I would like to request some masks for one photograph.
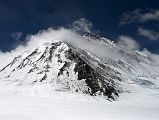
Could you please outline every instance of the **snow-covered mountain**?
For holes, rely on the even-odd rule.
[[[110,100],[114,100],[124,92],[128,92],[143,91],[146,89],[153,90],[151,89],[159,90],[159,66],[157,62],[152,58],[138,51],[130,51],[108,39],[92,33],[86,33],[83,37],[87,42],[96,43],[104,49],[101,53],[101,55],[95,53],[100,53],[99,49],[95,50],[96,52],[89,51],[89,49],[83,49],[75,46],[68,42],[61,42],[60,40],[55,42],[45,42],[39,46],[32,49],[27,48],[6,65],[0,70],[0,80],[1,86],[5,86],[5,89],[12,91],[17,91],[21,88],[36,86],[44,86],[51,88],[52,91],[59,91],[75,93],[80,93],[95,96],[97,95],[104,96]],[[39,87],[39,89],[44,89],[41,87]]]

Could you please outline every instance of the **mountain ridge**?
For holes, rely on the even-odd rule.
[[[51,84],[55,91],[63,91],[65,92],[70,91],[74,93],[78,93],[87,94],[94,96],[100,95],[106,96],[108,100],[116,100],[120,94],[125,91],[128,91],[124,84],[128,84],[133,82],[137,85],[148,84],[146,87],[155,87],[155,83],[148,79],[152,73],[153,81],[157,80],[158,78],[157,76],[158,72],[157,70],[151,71],[147,69],[149,68],[154,69],[158,67],[154,65],[153,59],[147,56],[141,54],[135,51],[130,52],[117,45],[113,42],[108,39],[99,36],[99,35],[89,33],[83,36],[83,38],[88,41],[96,42],[103,46],[108,50],[113,51],[112,53],[118,54],[119,58],[115,56],[112,57],[112,54],[109,58],[109,55],[105,57],[94,54],[90,51],[84,50],[80,48],[76,48],[68,42],[45,42],[40,48],[36,48],[32,51],[25,51],[25,54],[21,54],[16,57],[7,65],[0,70],[0,80],[16,84],[17,85],[31,85],[46,84]],[[145,72],[142,76],[142,71]],[[147,73],[151,73],[148,76]]]

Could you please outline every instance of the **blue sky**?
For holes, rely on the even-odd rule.
[[[159,53],[159,1],[157,0],[96,0],[37,0],[0,0],[0,50],[4,52],[13,49],[17,44],[21,44],[24,40],[25,37],[29,34],[33,34],[37,33],[40,29],[46,29],[49,27],[57,27],[61,26],[66,27],[70,26],[72,23],[80,18],[84,18],[91,22],[95,31],[99,31],[99,34],[109,38],[115,41],[123,39],[128,39],[136,41],[140,48],[141,49],[146,48],[150,51],[155,53]]]

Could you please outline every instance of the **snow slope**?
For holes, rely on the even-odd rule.
[[[72,94],[74,95],[67,94],[63,95],[63,98],[59,98],[59,94],[55,94],[54,97],[49,98],[39,97],[35,97],[12,95],[4,93],[0,93],[0,119],[3,120],[158,120],[159,116],[158,112],[159,110],[158,104],[153,103],[145,105],[141,104],[125,104],[125,103],[121,101],[115,102],[110,102],[106,101],[101,98],[96,99],[88,96],[83,96]],[[69,99],[65,99],[69,97],[71,98]],[[82,99],[79,98],[81,97]],[[77,98],[75,99],[72,98]]]

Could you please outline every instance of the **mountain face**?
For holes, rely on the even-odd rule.
[[[112,52],[113,55],[104,57],[103,56],[99,56],[88,51],[78,48],[73,47],[72,45],[66,42],[47,42],[32,51],[33,50],[27,50],[15,57],[13,60],[0,70],[0,80],[9,84],[16,84],[16,87],[23,86],[31,86],[40,85],[51,84],[55,91],[60,91],[67,92],[88,94],[94,96],[98,95],[105,96],[110,100],[115,100],[123,91],[128,91],[127,86],[132,83],[136,85],[144,86],[147,88],[155,88],[156,84],[155,83],[156,80],[159,80],[158,72],[157,70],[158,66],[156,62],[152,58],[141,53],[137,51],[129,51],[114,43],[112,41],[92,33],[89,33],[83,36],[85,40],[90,41],[97,41],[108,50]]]

